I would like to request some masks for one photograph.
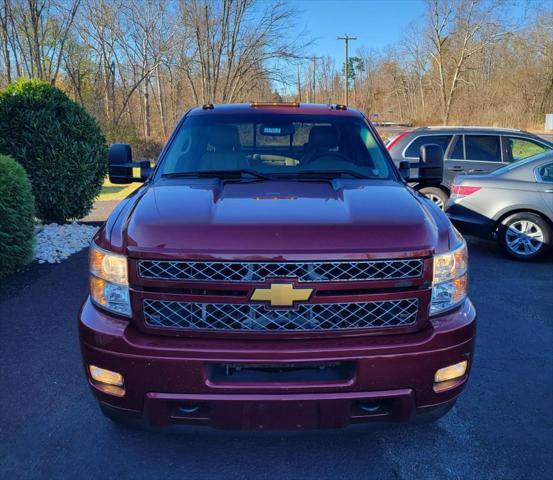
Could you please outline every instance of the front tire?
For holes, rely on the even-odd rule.
[[[518,260],[526,261],[535,260],[543,255],[551,244],[552,234],[551,227],[543,218],[536,214],[529,212],[521,212],[510,216],[504,219],[501,223],[498,230],[498,236],[499,242],[504,251],[510,256]]]
[[[437,187],[424,187],[418,191],[423,194],[439,207],[442,210],[444,210],[449,197],[445,191]]]

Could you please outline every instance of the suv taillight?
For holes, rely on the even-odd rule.
[[[386,147],[389,152],[397,142],[411,132],[409,131],[405,131],[390,139],[386,146]]]

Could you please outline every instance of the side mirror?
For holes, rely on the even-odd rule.
[[[110,148],[108,154],[108,172],[110,182],[114,184],[128,184],[134,182],[143,182],[148,179],[152,171],[149,161],[132,162],[132,150],[129,144],[113,144]],[[140,168],[140,176],[134,177],[133,168]]]
[[[434,144],[427,144],[420,147],[419,162],[415,162],[401,161],[399,165],[399,170],[400,174],[406,181],[411,182],[434,184],[438,184],[443,181],[444,153],[441,146]],[[419,172],[418,176],[411,176],[411,169],[418,169]]]
[[[444,158],[444,152],[441,146],[434,144],[429,144],[425,145],[421,145],[419,153],[420,163],[425,165],[425,167],[421,168],[420,173],[421,180],[433,183],[441,183],[443,180]]]
[[[399,171],[401,176],[405,179],[409,179],[410,175],[410,162],[406,161],[401,161],[399,164]]]

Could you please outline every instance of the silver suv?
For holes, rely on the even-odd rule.
[[[444,154],[444,175],[443,182],[438,185],[414,184],[415,188],[425,194],[443,209],[449,197],[451,186],[456,175],[461,174],[483,174],[488,173],[508,164],[553,149],[553,144],[535,135],[521,130],[483,127],[427,127],[404,132],[390,139],[387,144],[388,150],[397,166],[402,161],[415,161],[419,156],[420,146],[427,144],[436,144],[442,147]]]

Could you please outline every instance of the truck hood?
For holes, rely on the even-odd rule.
[[[363,254],[370,257],[387,256],[405,256],[447,249],[449,222],[441,212],[433,210],[433,205],[402,184],[390,181],[341,180],[313,182],[287,181],[248,181],[224,183],[213,179],[173,179],[159,181],[143,188],[126,208],[122,208],[119,221],[112,223],[111,236],[120,236],[122,250],[134,256],[188,258],[193,257],[212,258],[293,258],[297,256],[305,258],[336,254]]]

